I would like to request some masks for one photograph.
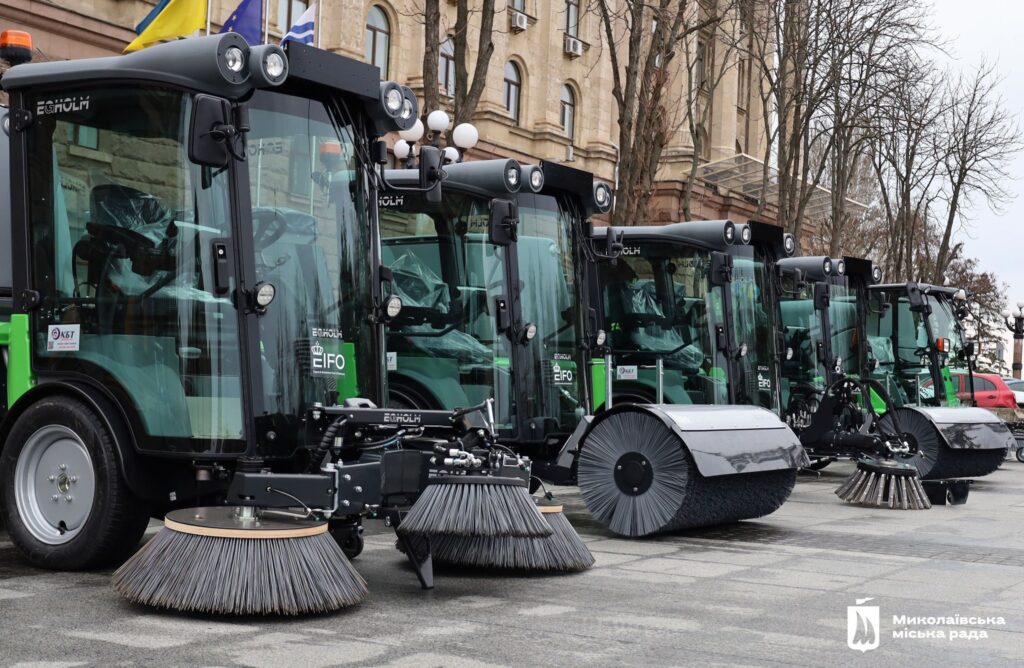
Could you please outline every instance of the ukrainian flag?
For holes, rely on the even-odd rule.
[[[164,40],[173,39],[190,35],[206,26],[207,0],[162,0],[137,27],[138,37],[124,49],[125,53],[142,49]]]

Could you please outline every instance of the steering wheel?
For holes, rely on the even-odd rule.
[[[269,208],[265,209],[253,209],[252,216],[254,231],[253,241],[256,253],[264,251],[272,244],[281,238],[288,231],[288,222],[278,209]]]
[[[151,239],[132,229],[118,225],[100,224],[89,222],[86,226],[88,233],[93,237],[114,246],[123,246],[129,256],[136,252],[142,252],[153,251],[156,247],[156,243]]]

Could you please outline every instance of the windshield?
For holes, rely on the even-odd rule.
[[[216,284],[213,263],[215,244],[230,244],[232,233],[228,174],[206,172],[189,161],[187,137],[192,113],[191,97],[179,91],[134,85],[90,88],[78,101],[37,116],[28,133],[30,207],[33,283],[43,301],[33,315],[35,368],[40,371],[81,372],[105,384],[125,406],[133,406],[148,448],[174,450],[182,439],[205,439],[198,447],[210,451],[241,451],[243,434],[238,319],[229,295],[233,286]],[[29,107],[43,109],[53,96],[42,93],[29,96]],[[74,92],[62,89],[62,98]]]
[[[879,361],[873,375],[886,385],[897,404],[903,403],[936,405],[943,402],[953,405],[958,404],[956,375],[968,373],[967,360],[963,352],[964,338],[962,327],[955,317],[948,301],[935,295],[926,296],[932,312],[927,316],[920,311],[911,309],[910,300],[905,291],[894,291],[889,300],[889,309],[869,309],[868,338],[873,358]],[[934,341],[929,339],[928,326],[936,338],[948,339],[950,352],[938,351]],[[936,396],[933,373],[937,373],[943,381]],[[930,354],[935,349],[939,366],[933,370]]]
[[[826,375],[820,353],[824,348],[821,313],[814,306],[814,282],[806,282],[797,290],[783,291],[780,300],[781,321],[787,353],[782,366],[782,401],[788,423],[794,427],[806,427],[817,405],[825,385]]]
[[[498,427],[510,429],[512,410],[510,340],[497,330],[496,306],[505,292],[506,250],[488,242],[489,199],[445,189],[442,205],[429,206],[418,193],[386,193],[379,197],[382,263],[393,271],[395,292],[404,302],[400,316],[391,323],[387,339],[389,400],[394,407],[441,409],[475,405],[494,397]]]
[[[569,205],[551,196],[526,193],[517,196],[520,220],[517,246],[522,322],[537,325],[537,335],[523,349],[528,362],[522,374],[525,405],[522,414],[528,433],[521,435],[528,439],[539,439],[550,433],[571,431],[586,412],[582,402],[581,382],[588,362],[579,358],[576,337],[579,315],[577,300],[577,284],[571,238],[573,220],[580,218]]]
[[[733,324],[736,349],[747,351],[738,358],[737,402],[744,404],[756,405],[775,411],[779,406],[779,395],[776,385],[778,358],[775,351],[775,330],[774,315],[769,307],[771,286],[769,282],[764,252],[760,247],[746,246],[733,249],[733,267],[731,288],[734,315]]]
[[[366,318],[372,311],[373,282],[370,261],[374,254],[370,227],[366,215],[366,187],[353,148],[353,127],[336,124],[321,101],[259,91],[250,104],[248,147],[256,279],[276,286],[276,297],[260,319],[260,349],[266,409],[272,421],[293,422],[302,418],[314,402],[332,403],[358,396],[379,397],[376,376],[375,331]],[[302,429],[276,429],[283,438],[298,438]]]
[[[845,276],[834,276],[830,278],[829,319],[831,330],[832,365],[845,376],[858,376],[860,372],[859,365],[860,356],[857,347],[860,343],[857,291],[850,283],[850,279]]]
[[[627,242],[624,255],[613,262],[603,262],[598,267],[600,286],[609,341],[616,363],[614,393],[653,401],[657,380],[655,368],[658,358],[664,365],[664,402],[680,404],[707,404],[728,402],[725,352],[719,349],[718,329],[725,330],[722,288],[710,284],[710,253],[705,250],[653,243],[631,244]]]

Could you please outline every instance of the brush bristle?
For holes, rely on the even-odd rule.
[[[488,537],[510,536],[521,537],[542,537],[551,535],[552,529],[538,511],[526,487],[521,485],[451,482],[429,484],[399,526],[397,531],[406,534]]]
[[[593,556],[562,512],[542,514],[552,531],[550,536],[539,538],[439,536],[431,539],[432,554],[436,563],[482,568],[492,568],[519,571],[554,572],[577,572],[590,568],[594,562]]]
[[[797,472],[791,469],[706,477],[701,475],[684,442],[658,418],[648,413],[624,411],[604,419],[589,432],[582,446],[578,468],[578,479],[582,498],[593,517],[619,535],[635,537],[760,517],[776,511],[789,496],[795,484]],[[638,493],[625,492],[616,481],[616,468],[623,457],[636,453],[652,468],[653,477],[648,488]]]
[[[932,505],[915,470],[909,475],[904,471],[897,469],[887,471],[884,467],[869,466],[859,463],[857,469],[835,492],[838,497],[846,502],[865,506],[905,510],[928,509]]]
[[[354,569],[338,545],[328,533],[298,538],[226,538],[196,535],[164,528],[114,573],[113,583],[118,592],[132,602],[155,607],[188,612],[237,615],[297,615],[328,612],[359,603],[368,593],[365,581]]]

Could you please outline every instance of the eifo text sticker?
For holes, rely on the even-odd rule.
[[[313,376],[345,376],[346,360],[343,350],[344,341],[340,330],[328,328],[313,328],[311,332],[310,355],[310,369]]]
[[[80,351],[80,324],[72,324],[70,325],[49,325],[47,333],[47,351],[61,352],[62,351]]]

